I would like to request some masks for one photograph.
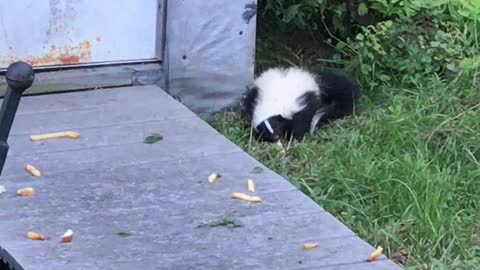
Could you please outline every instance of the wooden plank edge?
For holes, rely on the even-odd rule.
[[[130,64],[113,66],[95,67],[87,67],[75,69],[64,70],[43,72],[39,72],[35,74],[36,78],[34,84],[23,95],[32,95],[59,92],[65,92],[105,88],[120,87],[138,85],[150,85],[152,84],[163,85],[163,69],[161,63],[151,63],[149,64]],[[3,98],[7,87],[4,75],[0,75],[0,97]]]

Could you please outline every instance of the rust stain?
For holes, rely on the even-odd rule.
[[[78,63],[82,60],[81,59],[79,56],[73,55],[60,55],[58,58],[59,61],[63,64],[71,64]]]
[[[37,57],[30,57],[22,60],[28,63],[33,66],[45,65],[60,64],[77,64],[83,62],[89,61],[91,57],[92,48],[90,40],[87,40],[73,46],[71,45],[64,46],[63,48],[58,48],[54,45],[51,45],[49,51],[45,54],[41,56]],[[5,63],[9,64],[13,62],[19,60],[14,57],[8,56],[0,57],[0,65]]]

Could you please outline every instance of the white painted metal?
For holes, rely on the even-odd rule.
[[[158,0],[102,0],[98,1],[88,0],[0,0],[0,69],[7,67],[11,63],[18,60],[26,61],[35,66],[82,64],[152,59],[159,58],[157,33],[158,21],[157,15],[162,16],[159,12]]]

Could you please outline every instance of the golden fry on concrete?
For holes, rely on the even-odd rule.
[[[250,192],[255,192],[255,187],[254,183],[252,179],[248,179],[247,183],[248,189]]]
[[[17,190],[17,194],[21,196],[32,196],[36,193],[35,192],[34,188],[28,187],[24,188],[22,188]]]
[[[234,192],[233,194],[232,192],[232,198],[237,199],[238,199],[250,202],[262,202],[262,199],[260,197],[256,196],[252,196],[242,193],[238,192]]]
[[[62,132],[58,132],[43,134],[35,135],[31,135],[30,137],[32,141],[44,140],[51,139],[66,138],[75,139],[79,139],[80,137],[80,133],[72,131],[64,131]]]
[[[26,165],[25,168],[26,171],[30,174],[35,177],[40,177],[41,175],[40,171],[33,166],[31,165]]]
[[[307,250],[313,249],[318,247],[320,245],[317,243],[305,243],[304,245],[304,249]]]
[[[378,246],[376,250],[368,257],[368,262],[370,262],[374,261],[382,254],[383,250],[384,249],[380,246]]]
[[[27,238],[34,240],[45,240],[45,236],[42,234],[34,232],[28,232],[27,234]]]
[[[209,176],[208,181],[209,183],[213,183],[217,181],[221,176],[219,173],[214,173]]]
[[[60,243],[68,243],[72,241],[73,239],[73,231],[70,229],[68,229],[61,237]]]

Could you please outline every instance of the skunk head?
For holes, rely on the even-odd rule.
[[[270,68],[257,77],[247,91],[245,99],[245,107],[247,112],[250,116],[254,130],[254,134],[259,139],[266,141],[274,142],[284,138],[292,127],[292,119],[297,114],[305,110],[307,103],[303,102],[303,98],[306,94],[313,93],[317,93],[319,89],[315,79],[315,76],[308,72],[299,68]]]
[[[263,121],[258,124],[258,125],[254,127],[254,136],[258,139],[265,141],[271,142],[275,142],[283,138],[287,128],[288,120],[284,118],[280,115],[274,115]]]

